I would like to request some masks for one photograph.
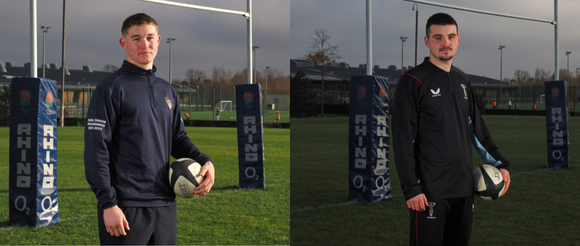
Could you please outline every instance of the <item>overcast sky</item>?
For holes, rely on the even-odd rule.
[[[554,26],[550,24],[497,17],[426,5],[419,5],[419,21],[418,64],[430,53],[423,43],[426,21],[432,15],[439,12],[446,12],[455,18],[459,26],[460,42],[457,54],[454,59],[454,65],[461,68],[468,73],[495,78],[500,76],[500,54],[499,45],[505,45],[503,52],[503,77],[512,78],[516,69],[527,70],[533,76],[535,68],[542,68],[553,73],[555,60],[554,49]],[[315,28],[325,29],[331,36],[330,44],[339,46],[341,60],[355,66],[366,63],[365,0],[291,0],[291,32],[290,53],[295,59],[305,53],[310,45]],[[400,0],[373,0],[372,4],[373,46],[373,65],[379,65],[384,68],[390,65],[401,67],[401,36],[409,37],[404,44],[404,66],[415,65],[415,13],[412,9],[413,3]],[[559,69],[566,69],[566,51],[574,52],[569,56],[571,72],[580,66],[580,0],[559,0],[558,4],[559,42]],[[515,15],[554,20],[554,0],[488,0],[484,1],[468,0],[429,0],[435,2]]]
[[[162,5],[134,0],[68,0],[66,11],[66,56],[65,65],[70,69],[82,69],[82,65],[90,65],[93,70],[101,70],[106,63],[120,66],[126,57],[124,49],[119,44],[122,23],[126,17],[139,12],[147,13],[158,22],[161,41],[158,54],[154,64],[158,69],[158,76],[169,79],[169,46],[166,42],[167,38],[176,38],[172,45],[172,54],[173,78],[184,79],[186,70],[191,68],[202,69],[211,77],[211,69],[215,66],[234,72],[245,69],[247,65],[247,48],[246,19],[242,16]],[[261,47],[257,50],[256,68],[263,71],[266,66],[277,69],[285,74],[289,74],[289,23],[290,17],[289,0],[253,0],[253,45]],[[3,63],[13,62],[15,66],[21,66],[30,60],[30,0],[0,0],[0,59]],[[62,16],[63,0],[38,0],[38,65],[42,65],[42,32],[39,26],[50,26],[46,39],[46,63],[54,63],[61,64]],[[179,2],[242,11],[246,12],[246,0],[173,0]]]

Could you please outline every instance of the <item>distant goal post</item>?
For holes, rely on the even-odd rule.
[[[215,107],[217,107],[214,110],[218,108],[219,108],[220,111],[232,111],[233,105],[231,100],[222,100],[218,102]]]

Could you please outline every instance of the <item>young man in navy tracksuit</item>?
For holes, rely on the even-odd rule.
[[[451,64],[460,40],[457,24],[451,16],[439,12],[428,19],[426,28],[427,35],[424,39],[425,44],[430,50],[430,56],[426,58],[422,64],[402,75],[396,87],[392,116],[394,149],[396,167],[409,211],[411,223],[410,245],[468,245],[471,230],[473,211],[472,143],[486,163],[499,167],[505,182],[504,195],[510,185],[509,163],[500,153],[491,136],[476,106],[468,76]]]
[[[200,151],[187,136],[182,122],[178,96],[170,84],[155,75],[156,67],[152,65],[160,42],[157,23],[149,16],[141,13],[130,16],[123,22],[121,44],[126,51],[126,59],[121,68],[100,82],[94,93],[89,107],[85,132],[85,150],[84,154],[86,178],[97,198],[99,236],[101,244],[176,244],[177,218],[175,194],[169,184],[169,173],[170,157],[181,158],[186,157],[191,158],[202,164],[201,175],[206,178],[194,192],[198,195],[205,195],[210,191],[215,179],[215,172],[212,160]]]

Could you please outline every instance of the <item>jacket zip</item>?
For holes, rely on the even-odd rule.
[[[156,103],[154,93],[154,91],[152,87],[150,79],[151,75],[151,70],[149,70],[147,76],[147,81],[151,92],[152,104],[154,108],[156,107]]]

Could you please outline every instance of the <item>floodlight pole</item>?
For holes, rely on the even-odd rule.
[[[43,32],[43,61],[42,68],[43,66],[42,73],[42,78],[45,78],[45,46],[45,33],[47,33],[49,28],[51,28],[48,26],[41,26],[41,28]]]
[[[231,10],[218,8],[208,7],[197,5],[188,4],[176,2],[163,0],[140,0],[142,1],[173,6],[204,10],[209,11],[225,13],[245,16],[247,20],[247,38],[248,42],[247,47],[247,67],[248,69],[247,74],[247,78],[248,84],[252,84],[252,73],[253,69],[252,62],[252,16],[252,0],[247,0],[247,12]]]
[[[570,83],[569,78],[569,55],[573,52],[568,51],[564,54],[567,56],[567,64],[566,75],[567,79],[566,79],[568,83]]]
[[[172,81],[172,42],[176,40],[175,38],[167,38],[166,44],[167,43],[169,43],[169,49],[170,53],[169,60],[169,82],[171,85]]]
[[[30,77],[35,78],[37,77],[37,1],[35,0],[30,0],[30,52],[31,50],[30,57]]]
[[[554,0],[554,20],[550,20],[534,18],[521,16],[511,15],[500,13],[480,10],[469,8],[462,7],[451,5],[432,2],[428,1],[420,0],[403,0],[405,1],[423,4],[452,9],[477,13],[502,17],[518,19],[523,20],[540,22],[544,23],[548,23],[554,25],[555,47],[555,80],[559,80],[558,71],[559,66],[558,59],[558,16],[557,12],[558,6],[557,0]]]
[[[402,40],[402,52],[401,59],[402,57],[401,62],[402,62],[401,65],[401,69],[403,75],[404,72],[404,64],[403,66],[404,62],[403,64],[404,51],[403,46],[404,42],[406,42],[407,37],[402,37],[401,35],[400,39]]]
[[[416,17],[415,34],[415,61],[414,65],[416,68],[417,64],[417,52],[418,34],[418,4],[414,2],[412,10],[415,10],[416,12]]]
[[[366,0],[366,45],[367,59],[366,74],[368,75],[372,75],[372,17],[371,4],[371,0]]]
[[[503,97],[502,93],[503,81],[502,74],[503,64],[502,66],[503,60],[503,48],[507,47],[503,45],[500,45],[498,49],[500,50],[500,95],[499,102],[501,105],[502,101],[502,97]]]

